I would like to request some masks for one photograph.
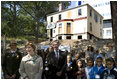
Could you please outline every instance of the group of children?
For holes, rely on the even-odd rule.
[[[97,57],[96,61],[93,61],[95,60],[91,57],[86,58],[86,63],[84,63],[84,60],[74,58],[76,59],[72,60],[72,57],[69,53],[67,56],[66,74],[66,78],[69,79],[73,79],[71,78],[76,79],[117,79],[117,73],[116,69],[114,65],[114,59],[112,58],[107,58],[106,61],[105,66],[103,66],[103,58],[101,57]]]
[[[113,56],[108,56],[113,54],[112,51],[111,46],[110,49],[105,53],[107,54],[104,54],[100,52],[98,51],[100,50],[93,50],[95,49],[91,46],[88,46],[88,50],[87,48],[86,52],[79,53],[74,51],[68,52],[66,52],[67,56],[67,62],[65,68],[66,66],[65,73],[65,78],[68,79],[117,79],[117,75],[116,64],[115,66],[116,62],[114,61],[116,61],[114,57],[116,57],[115,55]],[[50,72],[48,68],[48,62],[45,62],[48,60],[43,59],[44,61],[44,65],[45,63],[44,68],[46,70],[44,70],[46,73],[43,74],[46,76],[46,79],[50,79],[47,77],[49,76],[48,73]],[[51,50],[54,50],[52,49],[54,48],[50,47],[47,53],[51,52]],[[74,55],[72,54],[75,53]],[[46,72],[47,70],[48,72]]]
[[[95,49],[91,46],[88,46],[88,48],[86,52],[83,52],[79,54],[80,53],[72,51],[70,52],[71,53],[67,52],[67,60],[65,72],[65,78],[68,79],[117,79],[117,74],[116,65],[114,65],[115,63],[115,58],[111,57],[113,56],[107,56],[113,53],[111,51],[108,55],[108,51],[105,56],[104,54],[103,56],[103,54],[98,51],[100,50],[93,50]],[[48,76],[49,78],[49,74],[48,73],[50,72],[48,68],[48,64],[47,59],[46,61],[43,57],[44,63],[45,64],[44,67],[45,71],[44,75],[46,76],[46,79],[49,79]],[[52,49],[54,48],[50,47],[47,53],[51,52],[51,50],[54,50]],[[75,53],[75,55],[72,54]]]

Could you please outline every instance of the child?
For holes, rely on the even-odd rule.
[[[73,73],[72,58],[70,54],[69,55],[68,53],[67,58],[66,71],[65,75],[66,73],[66,79],[73,79],[72,73]]]
[[[103,79],[117,79],[117,71],[115,67],[113,66],[114,62],[112,58],[108,58],[107,60],[106,58],[106,69],[103,71],[102,76],[103,74]]]
[[[103,72],[105,68],[102,63],[103,61],[104,60],[100,57],[98,57],[96,61],[97,63],[91,70],[90,75],[90,79],[101,79],[102,77],[102,72]]]
[[[100,52],[99,54],[99,50],[96,50],[96,51],[94,55],[94,61],[96,62],[97,57],[102,57],[103,59],[103,56]]]
[[[83,61],[81,60],[77,60],[77,66],[78,66],[77,70],[74,74],[75,78],[79,79],[83,79],[85,76],[85,68],[83,66]]]
[[[94,64],[94,61],[92,57],[89,57],[85,60],[87,60],[87,67],[85,67],[85,78],[88,79],[90,78],[90,72]]]

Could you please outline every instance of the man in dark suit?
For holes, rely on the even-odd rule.
[[[19,79],[20,75],[18,70],[19,68],[20,63],[22,58],[22,54],[17,47],[17,42],[13,40],[14,41],[11,41],[10,45],[10,49],[6,51],[5,55],[3,59],[2,70],[3,68],[4,78],[7,79]]]
[[[65,77],[66,61],[66,53],[60,50],[59,50],[58,46],[59,48],[59,42],[55,41],[52,43],[52,45],[54,49],[55,50],[50,53],[49,53],[48,57],[49,55],[48,60],[49,67],[50,77],[52,79],[64,79]]]

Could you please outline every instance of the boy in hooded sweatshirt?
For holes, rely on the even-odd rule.
[[[103,63],[103,61],[102,57],[98,57],[96,61],[97,62],[95,66],[91,69],[90,75],[90,79],[102,79],[102,72],[103,72],[105,68],[102,63]]]

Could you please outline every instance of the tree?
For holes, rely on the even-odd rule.
[[[18,36],[22,36],[24,31],[24,26],[26,23],[25,24],[26,20],[24,22],[25,16],[23,17],[20,16],[23,15],[22,12],[19,7],[17,2],[13,1],[2,1],[1,4],[2,4],[1,7],[1,18],[2,24],[1,22],[2,26],[1,30],[2,32],[2,36],[4,34],[9,37],[13,37],[16,38]]]
[[[34,20],[35,24],[34,22],[35,26],[34,30],[35,32],[35,41],[38,42],[38,37],[40,36],[41,38],[41,31],[40,33],[41,27],[45,24],[41,24],[46,21],[46,15],[50,13],[54,12],[58,10],[58,4],[61,2],[57,1],[56,2],[50,1],[32,1],[34,2],[27,1],[29,2],[23,1],[25,2],[19,3],[19,4],[22,9],[29,15],[33,18],[31,19]],[[69,2],[62,2],[65,6],[66,9],[67,7],[70,3],[71,2]]]
[[[46,25],[45,26],[46,20],[46,15],[56,11],[58,11],[58,5],[61,1],[54,1],[56,2],[52,1],[2,1],[1,4],[1,11],[2,11],[1,15],[2,19],[1,18],[2,22],[2,34],[6,34],[9,37],[13,37],[15,38],[21,36],[28,35],[30,34],[35,36],[35,40],[36,42],[38,41],[38,37],[42,37],[42,34],[44,34]],[[62,4],[66,6],[63,8],[67,8],[69,4],[71,3],[67,1],[63,1],[62,0]],[[44,32],[42,30],[43,28]]]

